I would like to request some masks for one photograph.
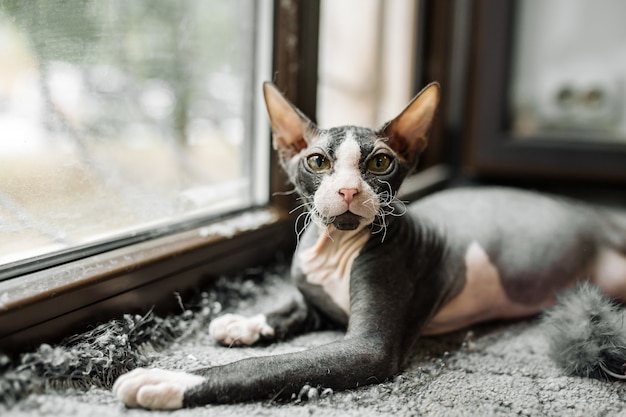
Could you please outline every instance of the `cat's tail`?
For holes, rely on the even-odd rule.
[[[545,312],[543,318],[543,325],[550,343],[549,356],[569,375],[609,380],[615,379],[626,380],[626,310],[609,298],[603,295],[598,287],[585,281],[580,283],[573,289],[563,294],[556,305]]]

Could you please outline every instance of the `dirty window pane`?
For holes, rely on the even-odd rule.
[[[257,32],[268,23],[259,20],[266,2],[209,0],[195,1],[146,0],[92,0],[42,1],[0,0],[0,275],[15,263],[41,256],[139,236],[156,228],[163,233],[181,224],[264,203],[257,179],[268,175],[258,173],[252,146],[261,146],[253,137],[258,73],[258,57],[270,54]]]

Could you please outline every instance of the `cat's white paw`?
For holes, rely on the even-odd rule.
[[[261,314],[248,318],[243,316],[232,314],[226,314],[213,320],[209,326],[209,332],[212,337],[221,344],[228,346],[240,346],[244,345],[248,346],[257,342],[261,336],[272,337],[275,333],[273,328],[269,326],[265,315]]]
[[[185,389],[201,384],[204,379],[200,376],[182,372],[169,371],[160,369],[151,369],[139,368],[119,377],[113,385],[113,394],[128,407],[133,408],[140,407],[150,409],[172,410],[182,408]]]

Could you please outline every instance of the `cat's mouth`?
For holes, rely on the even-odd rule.
[[[334,221],[332,222],[335,227],[339,230],[343,230],[348,231],[357,229],[362,219],[361,217],[349,211],[335,217]]]

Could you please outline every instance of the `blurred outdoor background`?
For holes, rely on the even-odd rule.
[[[249,146],[252,124],[252,91],[255,44],[256,10],[253,0],[222,1],[116,0],[20,1],[1,0],[0,5],[0,264],[76,245],[94,242],[167,222],[178,221],[197,212],[204,215],[251,205]]]

